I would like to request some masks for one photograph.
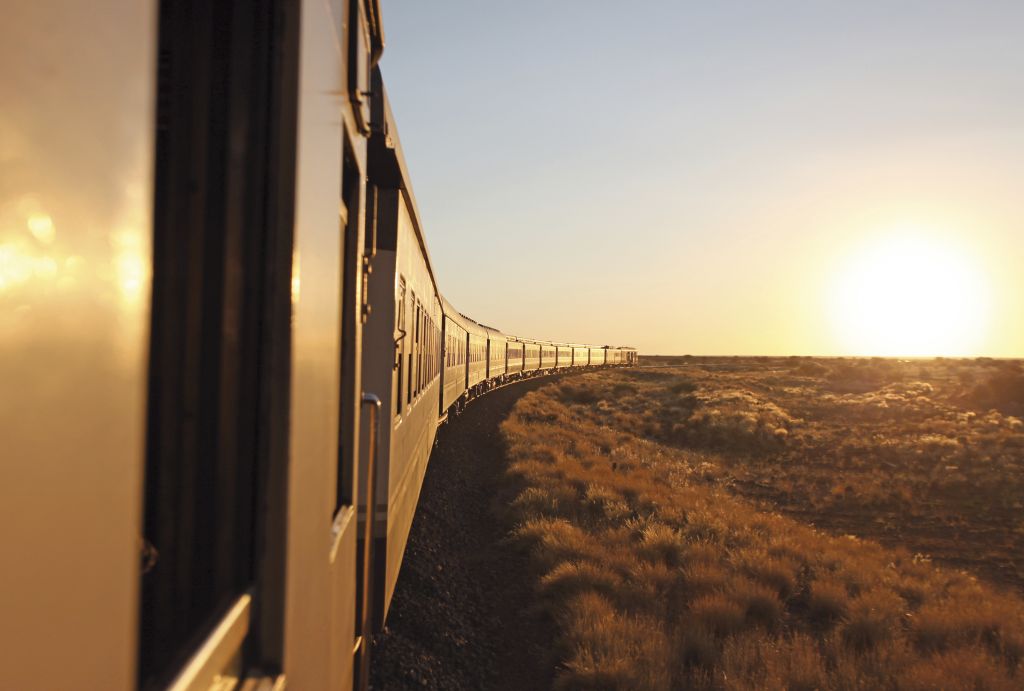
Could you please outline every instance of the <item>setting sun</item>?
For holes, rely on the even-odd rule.
[[[973,355],[985,346],[989,298],[984,274],[970,255],[952,243],[925,233],[898,232],[881,236],[850,257],[836,279],[831,307],[833,324],[845,348],[853,354],[882,356]]]

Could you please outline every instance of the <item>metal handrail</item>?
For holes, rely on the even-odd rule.
[[[365,691],[369,685],[371,634],[371,618],[374,528],[376,516],[376,496],[375,481],[379,440],[380,413],[382,405],[380,398],[372,393],[364,393],[361,400],[363,406],[370,406],[370,436],[368,446],[368,456],[366,486],[366,514],[364,520],[363,567],[362,582],[362,605],[360,629],[360,649],[358,689]]]

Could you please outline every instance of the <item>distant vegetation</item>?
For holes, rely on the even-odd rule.
[[[538,595],[558,626],[564,668],[558,682],[561,688],[1011,689],[1024,687],[1024,600],[949,566],[968,565],[991,580],[1020,589],[1024,530],[1024,425],[1016,415],[1020,409],[1019,364],[993,361],[928,361],[688,358],[677,368],[608,371],[574,377],[524,396],[503,426],[515,475],[524,486],[511,508],[516,538],[528,545],[537,569]]]

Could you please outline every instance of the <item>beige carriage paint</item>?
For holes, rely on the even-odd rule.
[[[34,2],[25,0],[5,3],[0,34],[0,544],[4,545],[0,573],[0,666],[4,688],[126,689],[134,686],[142,467],[149,314],[155,34],[155,3],[120,0]]]
[[[365,167],[365,141],[352,131],[344,78],[345,63],[342,55],[344,2],[308,0],[302,4],[293,275],[291,392],[284,669],[290,688],[306,690],[350,687],[352,682],[352,647],[354,640],[355,598],[350,585],[355,583],[355,521],[344,514],[334,516],[339,440],[341,274],[343,221],[340,215],[343,133],[348,128],[358,162]],[[339,534],[331,534],[335,517]]]

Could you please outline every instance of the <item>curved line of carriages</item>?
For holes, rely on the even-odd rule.
[[[581,370],[628,366],[635,363],[636,357],[633,348],[555,342],[514,336],[480,323],[454,309],[446,300],[442,298],[444,317],[443,333],[447,334],[453,325],[467,334],[469,356],[466,362],[442,368],[442,392],[448,392],[444,382],[448,374],[462,378],[458,369],[465,368],[465,386],[459,387],[457,397],[441,395],[439,423],[443,424],[451,413],[458,414],[472,400],[494,389],[529,378]]]
[[[378,476],[370,520],[373,537],[373,629],[382,626],[393,594],[430,455],[439,426],[477,396],[504,385],[538,375],[635,364],[637,356],[633,348],[529,339],[504,333],[460,313],[444,297],[438,287],[397,130],[380,71],[375,67],[372,74],[372,131],[368,142],[366,299],[370,307],[362,332],[362,390],[380,397],[382,414],[379,461],[368,458],[366,442],[360,444],[359,477]],[[359,488],[360,533],[366,530],[367,506],[365,489]],[[361,422],[363,441],[374,432]]]

